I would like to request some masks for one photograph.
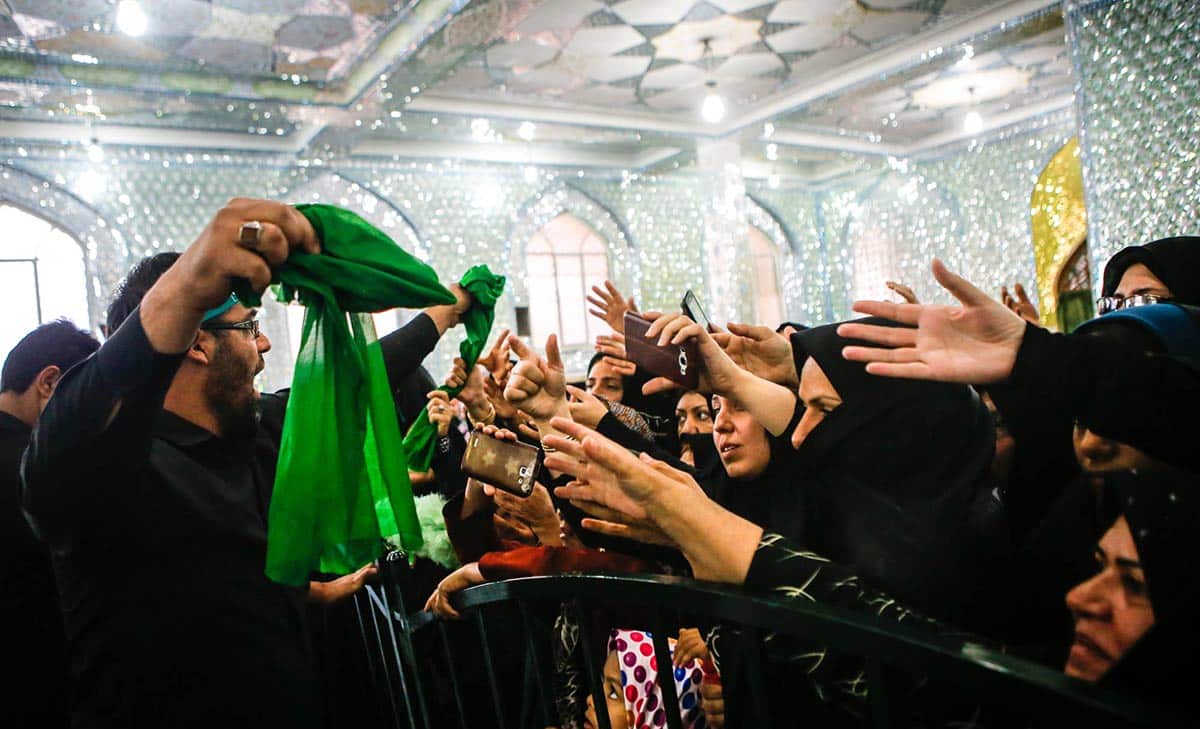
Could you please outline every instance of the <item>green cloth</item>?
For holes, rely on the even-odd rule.
[[[461,318],[467,337],[460,345],[460,355],[469,368],[477,362],[486,344],[494,319],[495,304],[504,291],[505,277],[491,273],[487,266],[479,265],[467,270],[459,284],[474,297],[474,304]],[[423,472],[429,469],[436,442],[436,427],[429,421],[427,411],[423,410],[410,428],[403,442],[406,460],[413,471]],[[456,397],[462,388],[439,387],[452,398]]]
[[[379,557],[384,538],[395,540],[409,553],[423,544],[404,457],[391,389],[369,311],[455,303],[454,294],[440,284],[436,273],[356,214],[329,205],[298,205],[299,209],[312,224],[323,247],[319,256],[295,251],[278,271],[280,301],[289,302],[296,298],[306,307],[301,342],[285,418],[274,489],[270,505],[266,573],[275,582],[305,585],[312,570],[344,575]]]

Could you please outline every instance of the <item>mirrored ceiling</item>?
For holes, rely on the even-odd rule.
[[[784,175],[815,184],[878,165],[889,156],[919,155],[1070,106],[1073,82],[1059,3],[1034,0],[529,0],[140,0],[7,0],[0,4],[0,138],[83,145],[89,142],[266,151],[298,157],[444,158],[503,163],[651,170],[690,164],[697,139],[737,135],[748,176]]]

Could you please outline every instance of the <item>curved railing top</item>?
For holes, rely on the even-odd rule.
[[[816,603],[785,600],[717,584],[659,575],[569,575],[507,579],[471,587],[456,595],[453,603],[461,612],[508,603],[580,601],[586,603],[645,605],[650,611],[679,612],[819,642],[831,648],[868,658],[972,692],[983,702],[1023,702],[1041,718],[1063,717],[1080,726],[1164,726],[1168,724],[1138,701],[1074,680],[1059,671],[990,649],[976,642],[930,635],[901,624],[886,622],[865,614]],[[431,614],[421,612],[400,618],[411,632],[437,622]]]

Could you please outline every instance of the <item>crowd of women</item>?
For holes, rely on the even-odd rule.
[[[957,304],[921,304],[899,286],[908,302],[860,301],[853,308],[868,317],[819,326],[730,324],[710,329],[677,312],[642,313],[659,345],[694,344],[703,361],[698,388],[687,391],[644,372],[626,356],[623,321],[635,305],[610,283],[593,289],[592,309],[613,331],[598,339],[583,388],[568,383],[554,335],[541,352],[505,332],[479,363],[456,362],[449,384],[465,386],[456,402],[430,392],[426,408],[443,436],[477,427],[500,439],[533,443],[544,450],[544,468],[532,495],[524,499],[462,475],[454,447],[434,463],[433,483],[449,498],[442,513],[461,567],[440,581],[425,607],[446,618],[458,617],[453,594],[475,583],[521,575],[586,572],[682,574],[793,600],[825,603],[940,636],[960,636],[1060,668],[1067,675],[1133,695],[1171,713],[1185,708],[1187,664],[1198,633],[1187,623],[1196,591],[1187,558],[1200,521],[1195,420],[1200,388],[1200,238],[1176,237],[1124,249],[1105,266],[1100,315],[1068,335],[1043,330],[1024,296],[996,301],[935,260],[932,275]],[[737,689],[738,632],[712,625],[671,635],[679,707],[665,707],[652,668],[633,647],[649,638],[633,615],[603,632],[605,689],[612,726],[662,726],[665,711],[679,711],[685,726],[759,726]],[[866,698],[861,665],[813,645],[775,639],[768,656],[787,668],[771,690],[803,720],[855,721]],[[594,707],[570,658],[578,638],[565,611],[554,623],[558,720],[561,726],[597,726]]]

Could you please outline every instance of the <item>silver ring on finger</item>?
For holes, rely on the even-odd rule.
[[[241,226],[239,232],[238,243],[250,247],[256,247],[260,242],[263,230],[263,226],[261,222],[254,220],[244,222]]]

